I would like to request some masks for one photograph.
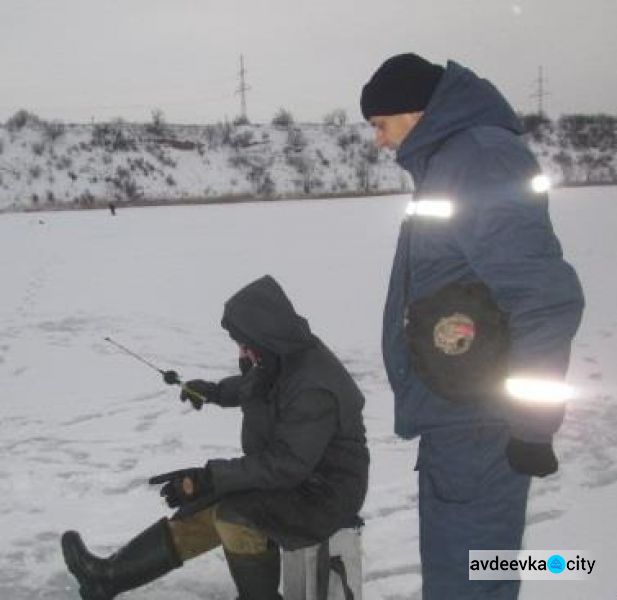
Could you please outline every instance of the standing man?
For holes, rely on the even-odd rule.
[[[469,581],[468,550],[520,549],[530,477],[544,477],[558,470],[551,442],[564,417],[565,386],[561,383],[568,366],[571,342],[580,321],[584,301],[577,275],[564,259],[548,215],[548,199],[538,164],[522,138],[523,129],[512,108],[492,84],[452,61],[444,69],[412,53],[391,57],[378,68],[361,92],[361,110],[374,128],[377,146],[395,149],[397,162],[413,176],[415,193],[400,231],[384,313],[383,344],[384,363],[395,398],[395,430],[404,439],[421,435],[418,455],[420,534],[424,600],[510,600],[518,597],[518,581]],[[429,336],[419,337],[429,322]]]
[[[367,488],[369,458],[362,415],[364,397],[340,361],[311,331],[306,320],[297,314],[283,290],[273,278],[267,275],[247,285],[225,303],[222,325],[239,345],[241,375],[228,377],[217,384],[195,379],[184,386],[181,400],[190,400],[195,408],[201,408],[202,399],[223,407],[240,407],[243,413],[242,442],[244,457],[210,459],[205,466],[178,470],[150,478],[150,484],[162,484],[161,493],[170,507],[178,509],[172,518],[157,521],[108,558],[100,558],[90,553],[75,530],[62,535],[62,548],[66,564],[80,584],[80,596],[85,600],[110,600],[118,594],[153,581],[192,558],[222,545],[240,600],[283,600],[278,592],[280,573],[279,547],[294,549],[324,541],[339,529],[353,523],[363,503]]]

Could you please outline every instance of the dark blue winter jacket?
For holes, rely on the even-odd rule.
[[[505,420],[514,436],[529,441],[548,441],[563,421],[564,405],[533,406],[496,399],[488,404],[455,405],[431,393],[415,375],[404,335],[404,311],[408,302],[431,294],[449,282],[480,280],[488,285],[498,306],[508,314],[512,338],[509,372],[561,378],[567,370],[571,341],[579,325],[584,302],[580,283],[574,270],[565,260],[549,219],[547,194],[532,191],[531,181],[541,170],[521,136],[522,127],[511,107],[492,84],[454,62],[449,63],[421,119],[397,151],[397,162],[413,176],[416,199],[450,199],[455,211],[450,219],[440,219],[415,215],[403,220],[395,255],[384,314],[383,353],[388,376],[395,395],[395,432],[408,439],[431,429]]]

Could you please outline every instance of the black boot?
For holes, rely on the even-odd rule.
[[[119,593],[136,588],[160,577],[173,569],[182,565],[175,549],[167,523],[167,519],[162,519],[141,533],[118,551],[106,559],[96,557],[87,550],[79,534],[74,531],[64,532],[61,540],[64,559],[69,570],[76,578],[80,585],[80,593],[83,600],[111,600]]]
[[[232,577],[240,594],[238,600],[284,600],[278,592],[280,577],[280,561],[279,550],[277,546],[268,547],[266,552],[258,554],[235,554],[225,550],[225,554]]]

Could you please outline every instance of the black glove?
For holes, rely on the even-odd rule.
[[[153,476],[149,480],[149,484],[153,485],[164,484],[160,491],[160,495],[163,497],[170,508],[175,508],[186,505],[197,498],[214,492],[214,490],[209,469],[207,468],[193,468],[178,470]]]
[[[189,399],[194,409],[200,410],[205,402],[215,402],[218,395],[218,384],[212,382],[196,379],[183,384],[180,396],[181,401],[184,402]]]
[[[511,467],[514,471],[531,476],[542,477],[555,473],[558,469],[558,462],[550,442],[540,443],[525,442],[516,438],[511,438],[506,449],[506,456]]]

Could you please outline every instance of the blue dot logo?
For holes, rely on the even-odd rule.
[[[549,557],[547,561],[547,566],[550,572],[554,574],[559,574],[563,572],[566,567],[566,562],[564,558],[560,555],[555,554]]]

